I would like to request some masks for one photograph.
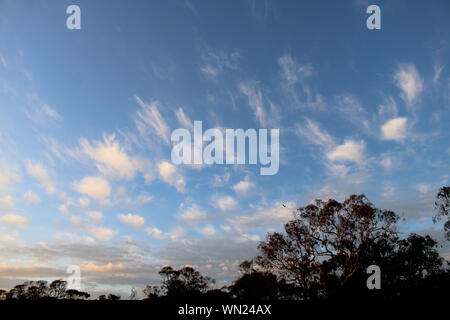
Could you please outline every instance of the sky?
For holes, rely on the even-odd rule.
[[[81,267],[82,289],[92,293],[117,292],[125,296],[134,288],[159,283],[158,270],[164,265],[180,266],[191,265],[217,280],[218,288],[236,278],[239,263],[256,255],[258,243],[293,217],[294,209],[318,199],[344,200],[348,195],[364,193],[378,208],[394,210],[403,217],[399,231],[433,235],[441,243],[440,252],[449,259],[450,247],[443,240],[442,225],[432,223],[434,197],[440,187],[449,184],[450,48],[450,3],[446,1],[197,1],[130,1],[2,0],[0,4],[0,288],[9,288],[23,280],[64,278],[69,264]],[[171,133],[178,128],[192,129],[193,121],[202,121],[203,129],[279,129],[279,171],[273,175],[260,175],[260,164],[175,165],[171,159]],[[381,30],[368,30],[366,8],[373,3],[381,8]],[[75,4],[81,9],[81,30],[68,30],[66,7]]]

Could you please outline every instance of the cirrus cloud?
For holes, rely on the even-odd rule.
[[[28,161],[26,165],[26,168],[30,176],[31,176],[39,181],[46,190],[47,194],[54,194],[55,192],[54,182],[52,178],[50,176],[46,168],[40,163],[34,163],[30,161]]]
[[[124,178],[130,180],[135,176],[136,168],[132,160],[115,139],[115,134],[109,135],[103,134],[103,141],[96,141],[93,146],[88,140],[83,138],[79,141],[83,152],[95,161],[97,162],[96,166],[103,175],[116,179],[120,179]]]
[[[400,88],[402,92],[401,97],[410,105],[414,102],[423,90],[423,80],[416,68],[413,64],[405,64],[399,66],[394,76],[395,82],[396,80],[396,85]]]
[[[161,114],[158,109],[159,103],[158,101],[155,101],[150,104],[145,103],[137,96],[135,96],[136,101],[140,105],[142,109],[137,112],[136,124],[140,133],[145,136],[147,135],[149,129],[155,133],[159,137],[167,144],[170,144],[169,138],[170,134],[170,130],[165,120]]]

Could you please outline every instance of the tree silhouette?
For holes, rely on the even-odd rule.
[[[106,299],[107,300],[120,300],[121,296],[120,298],[120,295],[110,294],[109,293]]]
[[[342,203],[335,200],[322,201],[318,200],[313,204],[299,208],[294,219],[285,224],[284,233],[269,233],[266,240],[259,244],[260,255],[254,261],[265,270],[272,272],[288,283],[295,285],[298,296],[302,299],[360,297],[374,296],[380,292],[368,290],[366,286],[366,267],[375,264],[383,270],[384,296],[395,297],[404,294],[411,288],[417,288],[433,277],[440,277],[443,282],[448,281],[448,273],[443,271],[443,261],[436,250],[437,243],[428,236],[410,235],[407,239],[399,240],[395,225],[399,218],[394,212],[375,208],[364,195],[352,195]]]
[[[289,283],[294,283],[299,291],[299,295],[305,300],[319,295],[324,284],[331,284],[336,281],[343,283],[365,268],[364,259],[365,250],[379,242],[392,242],[396,240],[396,235],[393,225],[398,219],[394,212],[376,209],[364,195],[352,195],[342,203],[335,200],[322,201],[317,199],[315,203],[298,209],[295,218],[285,225],[285,235],[277,232],[268,234],[267,241],[260,243],[259,248],[261,255],[256,258],[256,262],[266,269],[279,275]]]
[[[433,219],[435,223],[440,221],[443,219],[448,218],[444,225],[444,230],[446,233],[446,240],[450,240],[450,186],[443,186],[439,191],[436,197],[435,206],[438,212]]]
[[[288,294],[288,287],[284,280],[279,281],[276,275],[268,271],[258,270],[253,261],[245,260],[240,265],[240,269],[242,274],[230,287],[230,294],[234,297],[239,299],[260,300],[273,300],[284,297]]]
[[[49,287],[49,295],[51,298],[60,299],[64,299],[66,296],[67,282],[63,280],[59,279],[52,282]]]
[[[66,295],[68,299],[72,300],[87,299],[90,297],[90,294],[82,291],[79,291],[75,289],[70,289],[66,291]]]
[[[25,298],[27,299],[36,300],[46,298],[48,297],[48,291],[47,282],[45,281],[39,281],[33,282],[35,281],[31,281],[26,283],[27,289],[25,294]]]
[[[6,299],[9,300],[24,300],[26,296],[25,297],[26,288],[26,284],[20,284],[18,285],[17,285],[9,291],[6,295]]]
[[[162,288],[166,293],[167,296],[172,297],[179,297],[188,294],[192,296],[198,295],[206,292],[209,285],[215,282],[214,280],[206,276],[201,275],[200,273],[190,266],[186,266],[178,270],[174,269],[170,266],[165,266],[158,272],[162,278]]]
[[[210,285],[214,283],[215,281],[209,277],[203,275],[192,267],[186,266],[178,270],[173,268],[170,266],[164,266],[159,272],[162,284],[160,287],[148,285],[143,291],[146,300],[156,300],[165,297],[171,299],[189,298],[194,299],[206,294]]]
[[[67,283],[63,280],[55,280],[47,287],[47,281],[39,280],[41,281],[27,281],[22,284],[17,285],[8,292],[4,291],[0,292],[0,300],[34,300],[51,299],[55,300],[60,299],[68,299],[72,300],[79,299],[86,299],[90,297],[88,293],[72,289],[67,290]]]
[[[162,293],[160,287],[156,286],[147,285],[143,292],[145,296],[145,299],[150,300],[155,300],[161,297]]]

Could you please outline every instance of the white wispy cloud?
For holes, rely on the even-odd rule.
[[[21,181],[21,177],[16,167],[5,164],[0,164],[0,191],[7,191],[16,183]]]
[[[264,106],[263,97],[262,92],[257,82],[253,81],[248,81],[246,82],[240,82],[239,87],[240,92],[247,96],[249,106],[253,110],[255,119],[257,120],[260,126],[265,127],[271,126],[275,127],[279,124],[280,116],[279,112],[276,106],[268,99],[269,108],[268,112]],[[271,113],[269,118],[268,113]]]
[[[184,189],[186,184],[185,179],[182,174],[178,171],[176,166],[166,161],[163,161],[158,164],[159,173],[162,180],[168,184],[173,186],[180,192],[184,192]]]
[[[18,233],[16,232],[11,234],[7,233],[0,233],[0,243],[9,244],[9,245],[13,244],[17,244],[20,242]]]
[[[334,145],[334,140],[332,136],[325,130],[320,128],[319,124],[308,118],[306,118],[305,125],[297,125],[297,132],[306,138],[312,143],[328,148]]]
[[[99,211],[86,211],[83,216],[74,215],[70,216],[70,222],[72,226],[81,230],[87,230],[102,222],[103,220],[103,213]],[[66,209],[65,205],[61,205],[59,209]]]
[[[240,195],[246,195],[249,191],[255,187],[255,183],[252,181],[249,180],[251,179],[247,176],[245,179],[237,183],[232,187],[235,192]]]
[[[0,52],[0,63],[4,66],[2,67],[7,68],[8,66],[8,65],[5,58],[4,57]]]
[[[237,69],[236,62],[241,55],[237,52],[228,53],[226,52],[219,52],[217,53],[210,51],[203,55],[203,64],[200,68],[200,70],[206,77],[214,78],[218,76],[222,73],[227,69],[232,70]]]
[[[166,237],[163,232],[163,231],[155,227],[149,227],[145,229],[145,232],[150,236],[156,239],[161,240],[165,240],[166,238]]]
[[[63,117],[54,109],[50,107],[47,103],[43,103],[36,95],[28,95],[27,99],[28,103],[28,107],[25,111],[25,113],[30,120],[34,122],[42,124],[46,123],[50,120],[55,121],[62,121]]]
[[[364,141],[360,141],[346,140],[343,144],[336,146],[334,149],[327,153],[327,158],[332,161],[345,161],[354,162],[359,164],[363,164],[365,160],[365,145]]]
[[[300,64],[293,58],[291,54],[286,54],[277,58],[277,61],[280,68],[281,80],[280,86],[285,93],[287,98],[289,99],[289,103],[295,107],[308,108],[312,110],[323,110],[325,106],[325,98],[315,89],[311,85],[307,80],[310,78],[314,70],[311,63]]]
[[[85,214],[88,218],[89,221],[93,223],[100,223],[103,219],[103,213],[99,211],[89,211],[85,212]]]
[[[34,193],[30,190],[28,190],[24,195],[23,197],[24,199],[28,204],[37,205],[39,204],[41,200],[40,199],[38,195]]]
[[[54,194],[56,191],[55,187],[55,183],[42,163],[33,163],[32,161],[28,161],[26,164],[26,168],[29,175],[38,180],[45,189],[48,194]]]
[[[249,6],[251,16],[259,22],[261,23],[265,23],[273,12],[272,13],[273,8],[272,7],[273,5],[268,0],[262,1],[252,0],[248,0],[247,2]]]
[[[159,137],[167,144],[170,144],[170,129],[165,120],[161,114],[158,109],[159,103],[158,101],[154,101],[149,104],[144,102],[137,96],[135,96],[136,102],[140,105],[141,109],[137,113],[136,125],[140,133],[145,136],[148,134],[149,129]]]
[[[85,209],[89,208],[90,202],[89,198],[84,197],[80,197],[77,202],[77,205],[83,210],[87,210]]]
[[[65,145],[57,140],[57,139],[53,137],[43,136],[41,138],[42,142],[49,150],[52,155],[63,162],[68,163],[72,159],[79,161],[81,161],[82,152],[77,148],[73,149],[70,148]]]
[[[281,68],[283,78],[287,83],[288,85],[292,85],[296,83],[300,80],[310,76],[312,73],[312,68],[311,64],[301,65],[295,62],[290,54],[288,54],[278,58],[278,62]]]
[[[261,125],[265,125],[266,121],[266,114],[265,110],[263,106],[263,99],[261,91],[254,82],[248,82],[246,83],[241,83],[239,86],[241,92],[247,96],[249,105],[253,110],[256,118]]]
[[[185,233],[185,231],[183,227],[179,226],[177,226],[169,232],[169,237],[171,241],[176,241],[180,239]]]
[[[119,213],[118,218],[122,223],[127,224],[137,229],[141,228],[145,223],[145,221],[144,217],[138,215],[134,215],[134,214],[129,213],[127,214],[120,214]]]
[[[434,71],[433,80],[434,84],[438,84],[439,82],[440,77],[441,73],[445,67],[445,65],[435,65],[434,67]]]
[[[409,120],[405,117],[398,117],[400,118],[391,119],[381,126],[381,129],[382,139],[386,140],[390,140],[403,141],[407,136],[407,120]]]
[[[228,219],[229,223],[236,229],[241,232],[251,230],[255,230],[261,228],[273,229],[283,225],[285,223],[293,218],[296,207],[295,202],[284,202],[278,201],[268,205],[251,205],[252,210],[251,211]]]
[[[401,97],[406,101],[408,105],[412,105],[413,103],[418,97],[422,92],[424,88],[424,83],[423,79],[420,75],[416,68],[413,64],[401,64],[397,69],[394,75],[394,77],[396,84],[402,92]]]
[[[0,221],[5,224],[12,228],[24,228],[28,223],[28,219],[25,217],[12,213],[0,216]]]
[[[202,73],[204,74],[211,77],[215,77],[219,74],[219,70],[216,68],[210,65],[206,65],[202,67],[201,68]]]
[[[355,125],[355,126],[360,127],[364,130],[370,129],[369,115],[361,102],[355,95],[351,94],[343,94],[335,97],[335,101],[337,109],[340,114],[345,120],[349,121]]]
[[[320,146],[325,160],[325,169],[334,177],[338,177],[342,178],[347,176],[352,168],[350,165],[351,162],[361,165],[366,163],[365,147],[365,143],[363,140],[357,141],[350,139],[345,140],[341,145],[336,145],[335,138],[329,134],[326,130],[320,128],[319,124],[307,118],[303,125],[297,125],[296,130],[299,134],[306,138],[311,143]]]
[[[395,196],[397,189],[395,186],[389,183],[384,186],[383,185],[383,189],[381,193],[381,194],[384,198],[389,199],[393,198]]]
[[[229,181],[231,176],[229,172],[225,172],[225,173],[220,175],[216,174],[213,175],[214,178],[212,182],[212,186],[217,187],[221,187],[226,185]]]
[[[14,203],[13,199],[11,195],[5,195],[1,197],[0,198],[0,213],[11,212],[13,209],[14,211]]]
[[[87,195],[96,200],[103,200],[109,197],[111,192],[111,188],[107,180],[103,178],[94,176],[87,176],[79,181],[75,181],[73,184],[74,189],[81,194]]]
[[[197,9],[196,8],[191,2],[190,0],[186,0],[184,1],[187,8],[196,15],[198,15],[199,14]]]
[[[118,199],[120,200],[116,202],[122,204],[126,208],[133,209],[138,208],[144,205],[153,201],[154,197],[151,196],[146,194],[141,194],[137,196],[128,196],[122,199]]]
[[[89,262],[90,263],[80,264],[80,268],[82,272],[89,273],[108,273],[108,274],[116,272],[122,272],[126,269],[125,264],[121,263],[114,264],[110,262],[106,264],[102,265],[99,265]]]
[[[394,161],[392,157],[388,155],[384,154],[386,155],[383,155],[380,161],[380,164],[384,169],[389,171],[390,170],[394,167]]]
[[[115,134],[108,135],[104,134],[103,137],[103,141],[94,141],[93,145],[85,138],[80,139],[81,152],[82,152],[95,161],[98,169],[102,174],[113,179],[125,179],[130,180],[134,178],[139,164],[139,160],[130,157],[115,139]]]
[[[199,232],[203,234],[204,236],[209,238],[210,237],[216,236],[219,232],[211,225],[208,225],[204,227],[199,229]]]
[[[180,125],[184,128],[191,130],[193,129],[193,124],[189,117],[185,114],[182,107],[181,107],[177,110],[176,115],[176,116]]]
[[[107,241],[113,238],[117,233],[117,231],[112,230],[112,229],[100,227],[93,227],[89,229],[89,233],[95,237],[97,239],[103,241]]]
[[[68,205],[62,204],[58,206],[58,210],[61,214],[66,215],[68,214],[69,210],[67,206]]]
[[[345,176],[346,178],[351,169],[348,165],[340,163],[330,163],[332,164],[327,164],[327,168],[331,175],[331,176],[344,178]]]
[[[206,219],[207,215],[205,211],[197,205],[193,204],[183,209],[183,210],[180,215],[180,219],[181,219],[188,223],[192,224],[197,223]]]
[[[222,211],[231,211],[237,208],[238,204],[236,200],[233,197],[229,196],[215,196],[217,197],[213,197],[213,201],[216,207],[217,207]]]
[[[257,234],[251,234],[245,233],[238,237],[237,241],[240,242],[257,242],[261,240],[260,236]]]
[[[397,117],[398,113],[398,109],[397,104],[393,97],[389,96],[390,97],[387,97],[383,103],[378,106],[378,115],[382,118],[393,118]]]

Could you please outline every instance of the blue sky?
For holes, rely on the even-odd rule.
[[[434,195],[439,187],[449,183],[449,156],[450,74],[449,70],[450,4],[445,1],[338,1],[177,1],[0,1],[0,248],[0,287],[8,287],[22,279],[63,277],[67,264],[81,265],[84,289],[125,291],[156,281],[160,265],[192,265],[223,282],[235,278],[238,261],[254,256],[257,244],[268,231],[280,230],[295,208],[318,198],[342,200],[351,193],[365,193],[378,207],[392,209],[404,216],[401,231],[429,233],[441,240],[440,226],[432,225]],[[274,176],[260,176],[258,165],[175,166],[171,162],[170,132],[178,128],[189,128],[194,120],[202,120],[204,128],[280,128],[280,171]],[[66,29],[66,8],[73,3],[81,7],[81,30]],[[366,29],[367,5],[378,4],[381,9],[381,30]]]

